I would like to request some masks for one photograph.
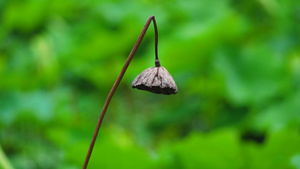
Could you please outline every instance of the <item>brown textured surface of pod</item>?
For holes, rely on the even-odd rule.
[[[176,94],[178,90],[178,89],[175,82],[173,78],[167,70],[163,67],[159,66],[160,67],[152,67],[145,70],[135,78],[132,84],[132,87],[137,89],[149,91],[154,93],[170,95],[168,94]]]

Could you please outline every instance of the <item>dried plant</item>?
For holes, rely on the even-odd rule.
[[[152,67],[145,70],[139,75],[135,78],[132,84],[132,87],[137,89],[146,90],[154,93],[170,95],[168,94],[176,94],[178,90],[176,84],[174,80],[167,70],[163,67],[159,66],[157,67]]]
[[[135,78],[131,86],[138,89],[145,90],[155,93],[168,94],[166,95],[172,94],[176,94],[178,90],[174,80],[167,70],[163,67],[160,66],[160,62],[158,58],[157,52],[158,40],[158,34],[156,22],[155,18],[152,14],[146,22],[139,36],[123,67],[108,96],[106,100],[99,118],[90,144],[89,149],[84,162],[83,169],[86,169],[93,149],[100,127],[111,99],[118,86],[128,67],[142,40],[152,20],[153,21],[155,33],[155,67],[148,68]]]

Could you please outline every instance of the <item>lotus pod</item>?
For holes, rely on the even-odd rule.
[[[155,66],[157,67],[152,67],[145,70],[135,78],[132,84],[132,87],[135,88],[142,90],[146,90],[154,93],[170,95],[168,94],[176,94],[178,90],[178,89],[174,80],[167,70],[164,67],[160,66]]]

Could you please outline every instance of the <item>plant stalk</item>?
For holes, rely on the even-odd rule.
[[[87,154],[83,165],[83,169],[86,169],[95,143],[97,136],[107,109],[112,97],[121,81],[129,65],[139,46],[151,22],[152,21],[153,21],[155,32],[155,54],[156,58],[155,63],[156,66],[160,65],[158,58],[157,52],[158,38],[158,34],[157,27],[156,23],[155,18],[152,14],[147,20],[137,40],[128,57],[122,69],[113,86],[111,90],[108,95],[99,118],[93,135]]]

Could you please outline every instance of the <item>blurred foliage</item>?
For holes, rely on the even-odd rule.
[[[131,89],[131,82],[143,70],[154,65],[154,32],[151,25],[110,104],[91,157],[89,168],[120,169],[136,168],[145,169],[273,169],[300,169],[300,0],[255,0],[251,1],[231,0],[188,0],[184,1],[132,0],[100,0],[75,1],[67,0],[0,0],[0,148],[0,168],[9,169],[11,165],[18,169],[52,168],[67,169],[81,168],[101,109],[108,93],[149,15],[156,15],[159,32],[159,55],[162,66],[166,67],[177,83],[179,90],[177,95],[164,96]]]

